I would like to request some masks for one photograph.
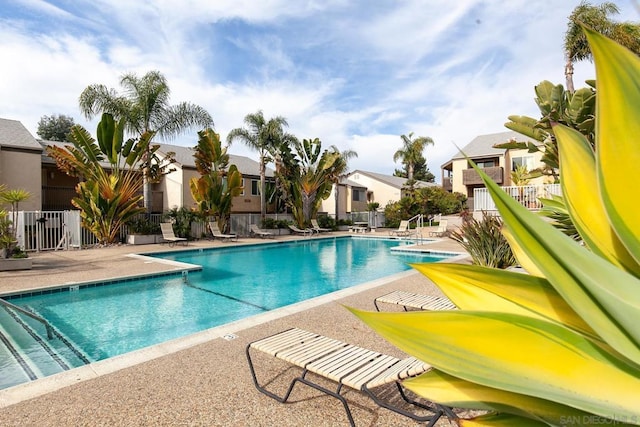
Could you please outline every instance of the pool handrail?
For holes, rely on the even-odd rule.
[[[21,307],[11,303],[7,301],[0,297],[0,304],[4,305],[15,310],[20,312],[28,316],[41,323],[45,326],[47,333],[47,337],[49,340],[53,339],[53,328],[49,322],[45,319],[40,316],[25,309]]]

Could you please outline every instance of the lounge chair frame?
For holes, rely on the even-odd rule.
[[[328,228],[324,228],[320,227],[318,221],[315,219],[311,219],[311,226],[312,224],[311,230],[312,230],[318,233],[324,232],[328,232],[332,231],[332,230]]]
[[[402,306],[406,312],[410,308],[421,310],[454,310],[458,308],[447,298],[429,295],[416,294],[403,291],[394,291],[374,299],[374,305],[377,311],[381,311],[378,304],[381,303],[393,304]]]
[[[446,220],[441,220],[438,225],[436,229],[429,232],[430,237],[431,236],[438,237],[442,237],[446,235],[447,233],[448,221]]]
[[[180,237],[176,237],[174,233],[172,223],[160,223],[161,230],[164,241],[161,243],[167,243],[170,247],[174,246],[179,243],[183,243],[185,246],[188,245],[188,239]]]
[[[305,236],[309,235],[310,236],[312,235],[314,231],[312,229],[304,228],[306,229],[301,229],[294,225],[288,225],[289,229],[295,233],[297,234],[301,234]]]
[[[389,233],[391,236],[406,237],[410,236],[412,234],[412,230],[410,229],[410,225],[408,220],[402,220],[397,230],[391,230]]]
[[[356,425],[347,401],[341,393],[344,386],[363,392],[369,396],[377,405],[420,422],[428,422],[427,426],[433,426],[445,412],[448,416],[456,417],[450,409],[436,404],[431,407],[409,398],[400,384],[400,380],[418,375],[429,370],[430,366],[412,357],[402,360],[296,328],[293,328],[248,344],[246,348],[246,355],[254,384],[260,392],[282,403],[287,401],[296,383],[300,382],[337,399],[342,403],[351,427]],[[269,390],[259,383],[250,350],[260,351],[302,368],[301,375],[293,379],[284,395],[280,396]],[[396,406],[382,399],[373,392],[374,388],[394,382],[399,394],[405,402],[431,412],[429,415],[420,415]],[[307,377],[309,371],[337,383],[336,390],[328,389]]]
[[[215,222],[209,222],[209,227],[214,241],[217,238],[224,241],[230,241],[235,240],[237,242],[238,238],[237,234],[226,234],[221,232],[218,226]]]
[[[274,234],[271,232],[269,232],[259,228],[256,224],[251,224],[250,227],[250,233],[255,236],[257,236],[261,238],[273,238]]]

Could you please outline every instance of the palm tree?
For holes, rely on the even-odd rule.
[[[124,90],[123,94],[118,94],[115,89],[109,88],[101,84],[91,85],[84,89],[79,98],[80,110],[87,119],[91,119],[99,113],[110,113],[116,120],[125,119],[125,130],[139,137],[146,133],[152,133],[166,140],[170,139],[194,127],[206,128],[213,126],[213,121],[209,113],[203,108],[192,103],[184,102],[174,105],[169,104],[170,89],[163,74],[158,71],[151,71],[140,77],[133,73],[124,74],[121,78],[120,84]],[[144,205],[148,213],[150,209],[150,189],[153,157],[148,151],[143,166],[144,185],[143,187]]]
[[[252,113],[245,116],[244,121],[246,128],[236,128],[231,130],[227,137],[227,143],[230,147],[233,141],[238,140],[253,149],[259,151],[261,219],[264,220],[266,213],[266,166],[273,158],[282,143],[295,140],[293,136],[284,132],[283,127],[288,126],[287,120],[281,116],[277,116],[267,121],[264,117],[263,112],[260,110],[255,113]]]
[[[610,16],[620,13],[618,8],[613,2],[605,2],[596,7],[583,0],[572,12],[569,17],[568,28],[564,40],[564,49],[566,61],[565,68],[566,87],[569,93],[574,93],[573,74],[573,63],[587,59],[592,60],[592,54],[581,26],[583,24],[627,47],[635,53],[640,55],[640,28],[638,24],[628,22],[618,23],[611,20]]]
[[[409,135],[400,135],[403,142],[403,147],[395,152],[393,158],[394,162],[400,160],[407,168],[407,177],[409,182],[413,182],[414,169],[416,164],[423,158],[423,152],[426,146],[435,144],[431,137],[420,136],[412,139],[414,133],[410,131]]]

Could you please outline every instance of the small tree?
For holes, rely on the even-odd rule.
[[[75,187],[78,197],[72,198],[72,204],[80,210],[83,226],[92,232],[103,245],[118,241],[120,227],[137,214],[144,212],[144,208],[138,205],[142,200],[141,192],[143,183],[139,168],[148,153],[154,154],[160,146],[149,146],[154,133],[146,133],[138,140],[130,139],[125,142],[123,138],[125,122],[121,120],[116,122],[111,114],[103,114],[97,129],[98,141],[94,140],[84,128],[77,125],[72,128],[70,145],[63,147],[49,146],[46,151],[56,162],[58,168],[69,175],[84,179]],[[102,167],[103,160],[110,164],[108,170]]]
[[[4,254],[5,257],[10,257],[14,251],[17,241],[17,233],[16,226],[19,203],[32,196],[28,191],[21,189],[7,189],[5,185],[0,185],[0,205],[5,204],[11,206],[11,216],[5,209],[0,209],[0,248],[5,249]]]
[[[222,147],[219,135],[210,128],[199,132],[199,140],[194,153],[196,167],[201,176],[197,178],[192,178],[190,182],[190,189],[199,211],[203,217],[214,216],[220,229],[224,230],[231,211],[233,198],[239,196],[242,192],[242,175],[234,164],[228,166],[229,158],[226,148]]]
[[[37,134],[44,140],[57,141],[69,141],[69,136],[71,129],[75,124],[73,118],[62,114],[58,115],[54,115],[48,116],[42,116],[38,124]]]

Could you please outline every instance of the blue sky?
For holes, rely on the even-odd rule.
[[[119,90],[119,77],[126,72],[144,73],[157,69],[167,77],[172,92],[171,103],[190,101],[209,110],[223,139],[230,129],[242,126],[244,116],[262,109],[266,117],[283,116],[290,122],[288,131],[301,138],[320,138],[324,145],[355,150],[359,157],[350,161],[350,168],[390,174],[401,165],[393,163],[393,154],[401,145],[400,134],[432,137],[436,143],[425,151],[430,170],[440,179],[440,166],[477,135],[504,131],[508,115],[539,116],[532,88],[544,79],[564,85],[562,44],[569,14],[580,1],[558,0],[261,0],[107,0],[0,0],[0,118],[20,120],[35,137],[39,119],[44,115],[67,114],[94,134],[97,120],[88,121],[79,114],[77,98],[85,87],[98,82]],[[617,0],[621,13],[616,19],[640,21],[638,1]],[[578,63],[574,79],[577,88],[595,75],[591,62]],[[195,130],[169,142],[192,147],[197,140]],[[258,154],[236,143],[228,151],[256,159]]]

